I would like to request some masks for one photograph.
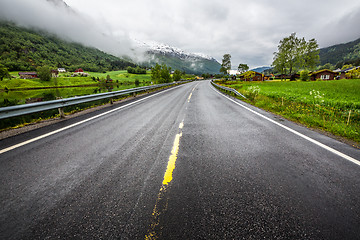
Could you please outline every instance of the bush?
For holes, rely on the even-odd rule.
[[[301,81],[308,81],[309,79],[309,71],[305,70],[304,70],[300,72],[300,77]]]
[[[143,69],[138,66],[136,68],[128,66],[130,67],[127,68],[127,72],[133,74],[146,74],[146,69]]]
[[[52,76],[51,75],[51,68],[49,66],[45,65],[46,66],[38,67],[37,70],[37,74],[40,79],[40,80],[45,81],[50,81]]]

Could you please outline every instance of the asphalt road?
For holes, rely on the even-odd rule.
[[[232,101],[213,89],[208,81],[187,84],[126,103],[0,141],[0,149],[8,149],[0,154],[1,207],[0,212],[0,239],[228,239],[360,239],[360,151],[323,135],[319,134],[236,100]]]

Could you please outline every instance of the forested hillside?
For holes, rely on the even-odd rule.
[[[6,66],[10,72],[18,70],[25,71],[30,71],[35,70],[37,66],[47,65],[54,67],[62,67],[71,71],[81,67],[87,71],[100,72],[108,70],[117,70],[124,69],[129,66],[137,66],[133,63],[105,53],[97,49],[84,46],[80,44],[66,42],[51,34],[23,28],[7,22],[0,22],[0,63]]]
[[[320,49],[320,64],[323,65],[327,63],[334,65],[338,68],[345,64],[360,65],[360,38],[356,40],[348,43],[335,45],[330,47]]]

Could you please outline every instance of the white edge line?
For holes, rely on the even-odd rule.
[[[234,100],[216,90],[210,83],[211,88],[216,92],[222,96],[242,107],[251,112],[275,124],[299,136],[323,148],[339,156],[360,166],[360,161],[347,155],[332,148],[313,139],[288,127],[277,122],[253,110]]]
[[[147,99],[166,92],[177,88],[181,86],[182,85],[175,87],[174,87],[158,93],[156,93],[150,96],[148,96],[138,100],[119,107],[100,114],[84,120],[73,124],[54,131],[48,133],[34,138],[20,143],[1,150],[0,149],[0,154],[10,151],[33,142],[37,141],[44,138],[55,134],[71,128],[87,122],[103,116],[129,106],[145,100]]]

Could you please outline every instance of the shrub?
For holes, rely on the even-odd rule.
[[[51,79],[51,69],[50,67],[45,65],[46,66],[38,67],[37,70],[37,74],[40,79],[40,80],[45,81],[50,81]]]
[[[304,70],[300,72],[300,77],[301,81],[308,81],[309,79],[309,71],[305,70]]]

